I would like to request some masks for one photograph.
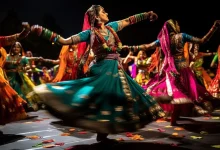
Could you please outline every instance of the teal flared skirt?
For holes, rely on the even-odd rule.
[[[117,60],[101,60],[93,65],[90,69],[89,77],[76,80],[66,81],[55,83],[50,83],[39,85],[34,88],[34,92],[39,95],[46,105],[49,111],[59,118],[73,126],[97,132],[115,134],[115,133],[136,131],[156,119],[165,116],[164,112],[154,98],[146,94],[144,90],[127,74],[119,64]]]

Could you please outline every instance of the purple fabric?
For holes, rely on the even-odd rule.
[[[185,90],[180,82],[180,77],[178,72],[176,69],[174,62],[174,58],[171,53],[170,44],[169,32],[167,28],[167,22],[166,21],[163,27],[158,36],[158,40],[159,38],[161,48],[164,54],[164,59],[161,70],[157,76],[154,81],[150,81],[147,85],[149,87],[150,87],[155,84],[157,84],[156,88],[163,89],[166,91],[165,93],[170,96],[173,96],[175,101],[175,99],[182,99],[184,98],[189,99],[183,91]],[[183,90],[176,90],[178,89],[182,88],[181,89]],[[159,82],[160,86],[158,84]],[[162,86],[163,88],[160,87]],[[149,89],[152,90],[154,89]]]
[[[167,28],[167,23],[166,21],[163,27],[158,36],[158,40],[159,38],[161,48],[165,56],[164,57],[164,61],[163,63],[161,71],[162,70],[166,71],[164,72],[171,71],[174,73],[178,74],[178,73],[174,64],[174,58],[171,53],[170,44],[169,32]]]
[[[168,95],[173,97],[172,104],[161,104],[161,107],[166,111],[168,112],[172,112],[174,107],[173,106],[172,104],[189,104],[189,103],[194,103],[195,101],[199,103],[204,102],[205,100],[208,100],[208,98],[210,98],[210,94],[206,90],[205,88],[201,86],[197,83],[196,79],[193,73],[189,67],[183,67],[179,69],[178,72],[176,68],[175,65],[177,65],[177,62],[175,62],[174,56],[171,55],[171,45],[170,44],[169,32],[167,28],[168,22],[165,23],[158,36],[158,38],[160,42],[161,47],[165,56],[164,61],[160,70],[160,72],[153,78],[147,83],[147,93],[150,94],[151,96],[155,96],[155,97],[162,96],[162,95]],[[190,110],[183,110],[186,111],[186,112]],[[183,60],[183,63],[184,63],[184,60]]]
[[[135,63],[133,64],[132,65],[131,76],[133,79],[136,78],[137,74],[137,67]]]

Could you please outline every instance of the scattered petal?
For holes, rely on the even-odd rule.
[[[55,145],[62,146],[66,143],[61,142],[57,142],[56,144],[55,142]]]
[[[41,137],[37,135],[32,135],[34,136],[25,136],[28,138],[34,140],[42,138]]]
[[[85,131],[80,131],[82,132],[78,132],[78,134],[87,134],[87,132]]]
[[[41,142],[45,144],[46,143],[51,143],[55,141],[52,139],[48,139],[50,140],[44,140]]]
[[[44,148],[52,148],[56,146],[57,145],[52,144],[50,145],[46,145],[42,147]]]
[[[173,130],[182,131],[186,129],[180,127],[176,127],[177,128],[173,128],[175,129]]]
[[[126,132],[126,137],[132,137],[135,136],[131,133],[130,132]]]
[[[26,124],[30,124],[34,122],[32,122],[23,122]]]
[[[165,132],[165,130],[163,129],[158,128],[157,130],[160,132]]]
[[[175,132],[173,133],[171,134],[173,135],[177,135],[179,134]]]
[[[186,136],[181,134],[175,133],[174,133],[168,137],[176,139],[184,138]]]
[[[169,126],[165,126],[165,128],[172,128],[174,126],[167,125]]]
[[[71,128],[70,127],[69,131],[72,132],[76,130],[77,129]]]
[[[194,136],[190,136],[191,138],[196,139],[202,139],[202,137]]]
[[[137,140],[141,141],[145,139],[140,135],[134,135],[134,136],[130,138],[133,140]]]
[[[70,136],[70,133],[62,133],[61,136]]]
[[[220,148],[220,145],[212,145],[213,148]]]
[[[42,147],[44,145],[41,143],[39,143],[37,144],[31,147]]]
[[[124,141],[124,139],[122,138],[118,138],[115,140],[120,141]]]
[[[158,123],[165,122],[167,122],[167,121],[163,119],[159,119],[155,121]]]
[[[213,120],[219,120],[220,118],[220,117],[212,117]]]

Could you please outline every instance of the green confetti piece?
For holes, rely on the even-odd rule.
[[[165,128],[172,128],[174,126],[167,125],[169,126],[165,126]]]
[[[191,138],[196,139],[202,139],[202,137],[195,136],[191,136]]]
[[[41,143],[39,143],[37,144],[31,147],[42,147],[44,145]]]
[[[220,145],[213,145],[210,147],[216,148],[220,148]]]
[[[220,118],[220,117],[212,117],[213,120],[219,120]]]

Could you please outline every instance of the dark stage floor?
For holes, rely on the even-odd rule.
[[[181,149],[204,150],[220,148],[220,110],[216,110],[212,116],[193,118],[184,118],[177,122],[181,124],[181,127],[175,127],[169,126],[169,122],[161,120],[156,121],[148,125],[144,128],[134,133],[124,133],[116,135],[109,135],[109,138],[119,140],[119,142],[97,143],[95,133],[72,127],[62,125],[62,122],[58,119],[52,116],[44,110],[40,110],[40,111],[28,113],[32,116],[37,116],[26,120],[7,124],[2,130],[4,134],[0,139],[0,150],[40,150],[44,149],[63,150],[109,150],[111,149],[116,150],[120,149],[131,150],[150,150]]]

